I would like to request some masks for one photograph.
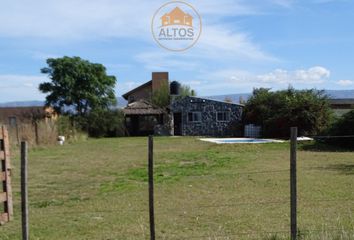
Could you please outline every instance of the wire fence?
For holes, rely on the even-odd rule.
[[[150,216],[150,240],[161,239],[239,239],[240,236],[248,236],[251,238],[255,235],[259,236],[278,235],[284,236],[293,240],[298,239],[301,234],[321,232],[339,232],[344,231],[354,238],[354,221],[349,228],[340,228],[332,227],[324,229],[324,228],[296,228],[296,235],[294,236],[291,231],[290,226],[293,222],[293,218],[298,219],[297,212],[301,211],[301,207],[308,206],[315,206],[321,203],[326,202],[337,205],[344,203],[354,203],[354,198],[342,197],[335,196],[322,198],[306,198],[292,193],[288,196],[281,198],[276,198],[268,200],[262,199],[258,200],[242,201],[233,198],[233,202],[225,202],[193,205],[175,206],[166,206],[166,203],[161,203],[159,199],[150,196],[157,196],[154,192],[154,182],[153,165],[149,167],[149,198],[146,196],[146,207],[142,208],[131,207],[133,204],[128,207],[115,208],[117,207],[90,209],[90,213],[85,210],[71,209],[67,211],[53,211],[52,214],[71,216],[101,214],[122,214],[137,213],[146,216]],[[193,212],[192,217],[196,215],[196,212],[204,212],[208,209],[217,209],[226,208],[230,210],[235,209],[241,209],[246,206],[259,207],[269,206],[274,207],[284,206],[290,208],[279,221],[283,221],[287,217],[287,221],[281,225],[288,225],[288,229],[278,229],[274,228],[274,231],[270,231],[254,229],[247,231],[243,230],[237,231],[237,229],[225,231],[227,233],[219,233],[216,231],[213,233],[200,235],[192,233],[185,237],[179,232],[155,232],[155,228],[159,230],[159,221],[155,227],[154,219],[156,215],[160,217],[165,214],[168,216],[173,215],[178,218],[189,217],[188,214],[180,215],[174,214],[180,212]],[[214,182],[213,178],[228,177],[229,181],[237,181],[237,176],[252,175],[261,175],[266,174],[271,176],[274,174],[283,174],[288,177],[294,169],[280,168],[278,169],[261,170],[255,169],[247,170],[236,172],[229,172],[217,174],[190,174],[181,176],[186,179],[192,178],[208,179]],[[294,170],[300,173],[310,171],[318,170],[317,168],[307,167],[301,167]],[[150,164],[153,164],[153,147],[150,145],[149,159],[150,157]],[[298,207],[295,212],[295,216],[289,211],[296,199],[295,205]],[[333,138],[350,138],[354,136],[330,136]],[[297,179],[290,178],[282,181],[288,182],[293,181],[297,184]],[[279,220],[279,216],[266,216],[270,219]],[[172,174],[168,177],[182,177],[179,175],[174,175]],[[238,213],[234,213],[234,219],[238,218]],[[213,224],[213,219],[208,221]],[[317,136],[320,137],[330,137],[328,136]],[[153,138],[150,137],[150,144]],[[153,223],[151,218],[153,214]],[[37,204],[33,201],[32,204]],[[207,220],[202,223],[207,223]]]

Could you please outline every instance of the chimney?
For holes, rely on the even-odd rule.
[[[168,88],[169,83],[169,79],[168,72],[152,72],[152,90],[153,92],[158,89],[163,85],[165,84]]]

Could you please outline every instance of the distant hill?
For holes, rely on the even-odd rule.
[[[21,107],[38,106],[44,106],[45,101],[13,101],[15,102],[10,102],[0,103],[0,107]],[[126,106],[127,102],[124,98],[120,97],[117,98],[118,104],[117,108],[122,108]]]
[[[122,108],[126,107],[127,103],[127,99],[126,101],[123,97],[117,97],[118,107],[118,108]]]
[[[209,96],[205,96],[205,98],[208,98],[220,101],[224,101],[226,99],[230,99],[235,103],[239,103],[241,97],[245,102],[252,94],[250,93],[242,93],[240,94],[231,94],[221,95]],[[351,98],[354,99],[354,90],[325,90],[325,92],[330,98],[335,99]]]
[[[230,100],[234,103],[239,103],[242,98],[243,101],[247,101],[247,100],[251,95],[251,93],[242,93],[240,94],[229,94],[223,95],[207,96],[203,96],[206,98],[221,101],[225,101],[225,99],[229,99]]]
[[[0,103],[0,107],[22,107],[39,106],[44,106],[44,101],[17,101],[13,102],[10,102]]]
[[[329,97],[334,99],[347,98],[353,98],[354,100],[354,90],[325,90],[326,94],[330,96]]]
[[[239,103],[241,97],[245,102],[251,95],[251,93],[239,93],[237,94],[229,94],[221,95],[207,96],[203,96],[203,97],[216,100],[223,101],[227,98],[232,100],[232,102],[237,103]],[[0,107],[19,107],[38,106],[42,106],[44,105],[44,101],[16,101],[14,102],[10,102],[0,103]],[[354,89],[352,90],[325,90],[325,93],[331,98],[337,99],[340,98],[353,98],[354,100]],[[127,101],[122,97],[117,97],[118,104],[117,108],[123,108],[127,105]]]

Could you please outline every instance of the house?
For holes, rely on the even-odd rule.
[[[190,14],[186,13],[183,11],[178,7],[176,7],[169,13],[164,14],[161,18],[162,22],[162,26],[177,25],[182,25],[192,27],[193,25],[193,18]]]
[[[53,108],[49,107],[41,107],[35,106],[33,107],[1,107],[0,110],[0,123],[8,125],[12,127],[16,126],[22,123],[31,123],[34,119],[38,120],[44,120],[45,122],[49,122],[53,120],[57,119],[58,115],[54,110]]]
[[[330,98],[329,101],[330,106],[334,111],[336,115],[340,116],[352,110],[354,110],[354,99],[352,98]]]
[[[155,128],[159,125],[164,125],[164,115],[167,113],[164,109],[153,106],[148,100],[143,99],[139,99],[139,100],[129,103],[123,110],[125,117],[125,122],[126,128],[131,136],[148,135],[155,133]]]
[[[154,134],[155,128],[159,125],[163,125],[168,120],[164,119],[168,116],[166,110],[155,106],[151,103],[151,99],[154,92],[161,88],[164,85],[168,85],[168,72],[153,72],[151,80],[122,95],[124,99],[128,100],[128,104],[123,110],[125,117],[125,124],[129,135],[134,136]]]
[[[157,90],[163,85],[168,85],[169,83],[168,77],[168,72],[153,72],[152,75],[152,80],[149,81],[141,85],[122,95],[122,97],[128,101],[128,103],[129,103],[140,100],[141,99],[150,100],[152,96],[152,93]]]
[[[127,129],[130,135],[146,135],[150,134],[167,135],[222,136],[231,136],[236,134],[235,127],[241,120],[243,105],[227,102],[213,100],[205,98],[187,96],[183,97],[179,95],[179,90],[175,87],[180,85],[175,82],[169,83],[169,77],[167,72],[153,72],[151,80],[124,94],[123,97],[128,100],[128,104],[123,110]],[[155,91],[165,84],[170,85],[170,105],[165,108],[160,108],[151,104],[151,97]]]
[[[241,122],[243,105],[196,97],[189,97],[177,98],[171,101],[171,113],[173,116],[173,127],[174,135],[190,135],[213,136],[231,136],[237,134],[234,129],[234,126]]]

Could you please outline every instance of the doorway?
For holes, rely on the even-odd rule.
[[[174,120],[174,134],[175,136],[182,135],[182,114],[180,113],[175,113],[173,114]]]

